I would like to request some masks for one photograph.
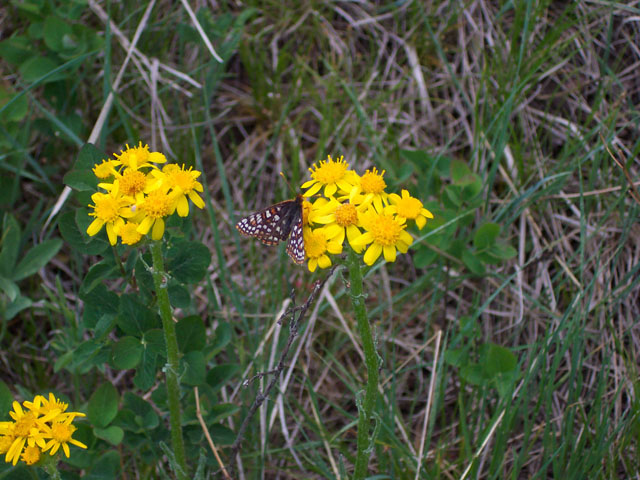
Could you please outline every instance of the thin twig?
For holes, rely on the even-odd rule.
[[[211,449],[218,463],[223,474],[225,479],[229,480],[233,479],[227,471],[222,460],[219,455],[214,443],[213,442],[201,412],[198,390],[198,386],[194,387],[194,392],[196,404],[196,415]]]
[[[286,360],[292,344],[298,333],[298,326],[305,316],[308,310],[322,288],[334,272],[338,265],[332,268],[324,279],[316,281],[312,291],[305,303],[300,306],[296,306],[293,302],[293,296],[296,291],[292,291],[292,306],[286,310],[277,322],[281,322],[290,316],[290,332],[289,337],[276,366],[272,371],[254,376],[251,380],[270,374],[274,375],[264,391],[258,393],[239,429],[235,440],[231,448],[231,452],[230,457],[232,462],[236,458],[239,452],[242,440],[252,418],[257,410],[268,397],[271,391],[278,381],[281,373],[284,369]],[[249,382],[245,381],[245,385]]]

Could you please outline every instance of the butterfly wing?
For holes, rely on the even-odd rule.
[[[303,237],[303,220],[301,212],[294,220],[292,226],[286,250],[291,259],[297,264],[303,264],[305,260],[306,256]]]

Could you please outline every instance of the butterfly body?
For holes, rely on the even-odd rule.
[[[295,263],[302,264],[305,260],[305,255],[302,226],[303,222],[302,208],[303,196],[299,194],[296,198],[277,203],[266,208],[253,213],[241,219],[235,226],[240,233],[256,238],[265,245],[275,245],[288,239],[287,248],[287,253]]]

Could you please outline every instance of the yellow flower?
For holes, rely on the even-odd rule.
[[[405,223],[407,219],[414,220],[420,230],[427,224],[427,219],[434,219],[433,214],[423,206],[422,202],[416,198],[410,196],[409,192],[404,189],[401,192],[402,196],[401,197],[394,193],[389,195],[389,200],[392,205],[386,208],[391,213],[396,214],[396,218],[402,223]]]
[[[21,459],[28,465],[33,465],[39,461],[41,457],[41,452],[39,447],[33,446],[27,446],[24,450],[22,454]]]
[[[349,202],[358,205],[367,206],[372,203],[378,212],[382,212],[384,205],[388,205],[388,193],[385,192],[386,184],[383,178],[385,171],[379,172],[375,166],[372,170],[368,170],[360,178],[359,183],[352,188],[349,194]]]
[[[329,154],[327,161],[320,161],[318,165],[314,164],[313,168],[309,168],[312,179],[302,184],[302,189],[309,189],[305,192],[305,196],[309,197],[317,193],[324,185],[324,195],[329,197],[335,194],[339,189],[345,193],[349,192],[357,180],[357,174],[348,169],[349,164],[344,161],[343,155],[335,162]]]
[[[10,416],[14,419],[15,423],[13,432],[14,438],[12,443],[6,453],[5,461],[14,465],[16,465],[22,452],[23,448],[32,429],[37,427],[37,414],[31,411],[25,412],[17,401],[13,401],[13,406],[14,410],[10,412]]]
[[[353,245],[352,241],[361,235],[361,231],[358,227],[360,223],[358,209],[352,204],[347,202],[341,203],[333,199],[323,204],[318,201],[315,202],[320,204],[316,214],[312,217],[314,222],[319,224],[323,224],[330,228],[338,227],[340,232],[335,239],[341,244],[344,242],[345,234],[349,242],[356,252],[360,252],[364,247]]]
[[[386,262],[393,262],[396,258],[396,249],[402,253],[406,253],[410,244],[413,242],[413,238],[405,231],[406,225],[401,222],[393,216],[387,213],[379,213],[374,210],[370,210],[364,214],[363,225],[366,231],[351,243],[363,247],[370,244],[364,255],[364,260],[367,265],[372,265],[383,252]]]
[[[161,152],[149,152],[148,144],[143,146],[140,141],[138,147],[129,147],[127,143],[125,151],[121,151],[121,155],[114,154],[117,160],[113,160],[113,164],[116,166],[128,167],[134,170],[145,167],[150,167],[154,166],[153,163],[166,163],[166,157]]]
[[[132,201],[120,195],[116,187],[110,193],[104,193],[98,192],[92,195],[92,199],[95,205],[88,205],[95,210],[88,215],[96,217],[87,229],[87,233],[90,237],[96,235],[106,223],[106,229],[110,244],[115,245],[117,241],[117,235],[116,230],[120,228],[124,223],[123,218],[129,218],[135,214],[130,207]]]
[[[164,177],[163,187],[171,189],[172,197],[176,203],[178,215],[185,218],[189,212],[189,205],[187,196],[197,208],[204,208],[204,202],[197,192],[203,192],[203,187],[201,183],[196,180],[202,173],[189,167],[186,171],[184,165],[180,167],[174,164],[169,164],[163,168],[162,172]]]
[[[7,452],[13,443],[15,439],[15,433],[14,435],[15,427],[15,422],[0,422],[0,455],[7,453]]]
[[[308,264],[308,270],[313,273],[318,266],[323,269],[331,266],[331,260],[326,252],[333,254],[338,254],[342,252],[342,243],[337,241],[336,238],[340,233],[340,228],[325,228],[327,227],[313,230],[309,228],[305,228],[303,232],[304,240],[304,245],[306,254],[309,259]]]
[[[154,190],[148,194],[143,202],[139,206],[140,210],[145,214],[144,218],[137,228],[137,232],[145,236],[153,226],[152,240],[161,240],[165,228],[164,217],[170,215],[175,208],[175,204],[172,198],[162,190]]]
[[[128,245],[133,245],[139,242],[142,238],[142,234],[137,231],[139,224],[134,222],[129,221],[120,227],[117,233],[121,238],[123,244]]]
[[[93,170],[95,176],[100,179],[106,179],[115,174],[115,169],[114,160],[103,160],[101,164],[96,164]]]
[[[76,431],[76,427],[70,423],[75,418],[72,416],[68,416],[65,420],[52,422],[51,425],[44,424],[43,427],[49,440],[43,448],[43,452],[50,450],[50,455],[54,455],[61,446],[67,459],[70,454],[68,443],[85,449],[88,447],[81,442],[72,438],[73,433]]]

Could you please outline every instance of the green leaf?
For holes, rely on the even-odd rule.
[[[483,275],[485,272],[485,266],[473,253],[468,250],[464,250],[462,253],[462,260],[465,266],[473,273],[477,275]]]
[[[449,185],[444,188],[444,195],[443,200],[446,200],[445,206],[450,207],[457,208],[461,206],[463,201],[461,194],[461,188],[455,185]]]
[[[227,383],[232,378],[237,375],[240,370],[240,365],[228,363],[230,364],[223,364],[213,367],[207,374],[206,380],[208,385],[215,391],[219,389]]]
[[[0,276],[0,292],[7,296],[8,299],[12,302],[18,298],[20,294],[20,290],[17,284],[4,276]]]
[[[118,411],[119,396],[117,391],[111,383],[104,383],[93,393],[89,401],[87,415],[90,422],[95,426],[101,428],[107,427],[115,417]]]
[[[60,71],[54,74],[49,73],[61,66],[60,64],[47,57],[42,57],[36,56],[28,59],[20,65],[19,70],[25,82],[29,83],[33,83],[42,79],[42,83],[46,83],[58,81],[65,78],[65,72]]]
[[[73,170],[66,173],[63,178],[63,183],[76,191],[97,191],[99,180],[90,170]]]
[[[103,283],[106,279],[119,277],[120,272],[117,266],[113,263],[113,259],[109,258],[95,264],[90,267],[81,285],[81,292],[89,292]]]
[[[112,362],[115,367],[119,369],[124,370],[135,368],[139,363],[142,357],[143,349],[139,339],[130,336],[126,336],[119,340],[112,348]]]
[[[45,45],[51,50],[57,52],[61,52],[68,49],[67,45],[68,41],[67,39],[72,36],[72,27],[57,16],[47,16],[44,22],[43,31],[43,37]]]
[[[474,247],[478,250],[482,250],[487,248],[495,243],[498,236],[500,232],[500,226],[496,223],[489,222],[480,226],[476,231],[474,235],[473,241]]]
[[[502,260],[508,260],[515,257],[517,255],[517,251],[515,248],[508,244],[499,241],[491,246],[486,253],[497,259]]]
[[[460,370],[460,377],[470,384],[480,386],[486,385],[489,382],[485,375],[484,369],[480,365],[476,364],[472,364],[462,367]]]
[[[142,295],[150,298],[154,290],[153,276],[147,268],[151,261],[150,255],[147,254],[137,259],[134,269],[136,281]]]
[[[232,329],[229,323],[221,321],[216,329],[214,338],[210,344],[210,355],[214,355],[218,353],[228,345],[232,338]]]
[[[226,426],[219,424],[210,425],[209,432],[212,438],[216,445],[230,445],[235,441],[236,434]]]
[[[240,409],[237,405],[229,403],[223,403],[212,406],[209,412],[207,412],[206,418],[208,423],[215,423],[220,421],[236,413]]]
[[[95,327],[100,319],[105,315],[111,318],[115,318],[118,313],[119,299],[115,293],[111,292],[103,285],[99,285],[86,294],[81,293],[80,297],[84,302],[83,322],[85,327],[90,329]]]
[[[97,437],[115,446],[119,445],[121,443],[124,436],[124,432],[123,429],[117,426],[112,425],[104,429],[100,428],[95,428],[93,431],[96,436]]]
[[[203,320],[197,315],[182,318],[176,325],[176,331],[179,348],[181,352],[185,353],[196,350],[202,350],[205,346],[207,339],[205,326]]]
[[[58,252],[62,245],[62,239],[50,239],[52,240],[47,240],[37,245],[27,252],[23,259],[18,264],[12,277],[16,281],[21,280],[35,273],[41,268],[45,266]]]
[[[19,65],[31,57],[37,54],[37,50],[31,40],[25,35],[16,35],[0,42],[0,56],[7,62],[15,66]]]
[[[167,269],[171,276],[183,283],[197,283],[203,278],[211,261],[211,254],[208,248],[203,244],[196,242],[177,242],[167,253]]]
[[[136,370],[136,374],[133,380],[134,385],[139,389],[145,391],[150,389],[155,384],[157,372],[156,369],[158,362],[158,356],[147,349],[143,349],[142,355],[140,363]]]
[[[487,376],[491,377],[500,373],[505,373],[514,371],[517,367],[517,358],[509,349],[495,344],[483,344],[484,350],[481,355],[481,363],[483,366]]]
[[[27,96],[13,91],[0,85],[0,117],[4,123],[15,122],[21,121],[26,115],[28,111],[28,103]],[[12,103],[5,109],[2,108],[10,102]]]
[[[119,454],[114,451],[108,451],[99,458],[92,466],[88,473],[83,476],[83,480],[113,480],[121,477],[120,472],[121,459]]]
[[[181,284],[174,281],[170,281],[168,287],[168,293],[171,305],[175,308],[180,308],[184,309],[189,307],[191,304],[191,298],[189,290]]]
[[[158,416],[150,404],[142,398],[130,392],[125,392],[123,399],[123,407],[128,409],[135,415],[134,420],[137,426],[144,430],[148,431],[152,430],[160,424]]]
[[[160,318],[157,313],[151,310],[140,302],[135,294],[125,294],[120,297],[120,304],[116,321],[119,328],[128,335],[136,336],[140,338],[145,331],[152,329],[161,327],[161,323]]]
[[[5,277],[12,278],[17,260],[21,241],[21,231],[18,223],[14,216],[10,214],[5,214],[0,239],[0,274]]]
[[[445,351],[444,358],[445,362],[455,367],[461,367],[465,365],[468,361],[468,350],[461,348],[456,349],[449,349]]]
[[[4,312],[4,320],[10,320],[23,310],[31,307],[33,303],[31,299],[20,295],[13,301],[8,304]]]
[[[206,379],[206,361],[202,351],[190,351],[183,356],[182,361],[185,367],[185,372],[182,377],[182,383],[187,385],[196,386],[202,385]]]
[[[437,257],[438,254],[433,250],[422,245],[420,245],[413,256],[413,262],[416,268],[424,268],[431,264]]]
[[[460,160],[454,160],[450,166],[450,174],[454,184],[462,186],[462,185],[468,184],[473,173],[469,168],[466,163]]]
[[[13,395],[11,391],[4,381],[0,380],[0,420],[10,420],[8,412],[11,409],[12,403],[14,400]]]
[[[90,237],[84,232],[80,231],[78,224],[78,216],[87,216],[88,209],[74,209],[74,210],[63,213],[59,219],[58,224],[59,230],[64,240],[72,249],[78,253],[86,255],[100,255],[110,248],[109,243],[98,237]]]
[[[81,149],[77,157],[72,170],[83,171],[92,170],[96,164],[102,163],[103,159],[107,158],[107,155],[90,143],[86,143]]]

